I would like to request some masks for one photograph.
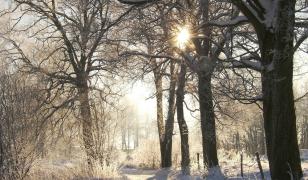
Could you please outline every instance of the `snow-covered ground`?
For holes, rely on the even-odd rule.
[[[262,179],[259,171],[258,166],[255,160],[250,158],[244,158],[243,164],[244,178],[241,177],[240,172],[240,164],[239,158],[233,157],[228,158],[224,157],[220,163],[221,167],[221,171],[214,169],[214,171],[210,173],[206,173],[206,176],[201,176],[202,172],[194,171],[192,172],[192,176],[185,176],[181,175],[180,171],[176,169],[169,170],[171,169],[147,170],[141,169],[122,167],[124,168],[120,168],[120,173],[124,179],[131,180],[175,180],[177,179],[182,180],[197,180],[201,179],[214,180],[222,180],[226,179],[233,180],[240,180],[244,179],[255,180]],[[301,150],[302,167],[304,172],[304,180],[308,180],[308,149]],[[265,175],[265,179],[270,179],[269,169],[267,159],[261,156],[261,162],[263,170]]]
[[[226,179],[235,180],[240,180],[245,179],[254,180],[261,179],[257,164],[254,158],[249,158],[248,156],[244,156],[243,166],[244,178],[241,177],[240,172],[240,159],[239,154],[229,153],[231,154],[225,153],[224,155],[220,154],[220,163],[221,169],[214,168],[212,172],[205,172],[197,168],[196,164],[192,164],[191,172],[192,176],[183,176],[178,168],[166,169],[141,169],[123,165],[120,167],[114,167],[102,170],[94,177],[90,178],[86,175],[85,170],[80,165],[80,161],[58,160],[42,160],[37,163],[32,174],[31,180],[41,179],[52,180],[56,179],[60,180],[64,179],[81,180],[146,180],[199,180],[203,179],[212,180],[222,180]],[[308,180],[308,149],[304,150],[301,150],[302,167],[304,172],[304,180]],[[265,173],[266,179],[270,179],[267,159],[265,157],[261,157],[262,167]]]
[[[187,180],[191,180],[191,179],[196,180],[203,179],[199,176],[187,176],[181,175],[179,171],[175,170],[168,169],[150,170],[144,170],[132,168],[122,168],[120,171],[124,179],[131,180],[163,180],[172,179]]]

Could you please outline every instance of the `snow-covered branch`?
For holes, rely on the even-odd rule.
[[[232,68],[249,68],[259,72],[263,69],[261,63],[259,61],[245,60],[242,60],[238,61],[233,61],[232,64]]]
[[[240,25],[244,23],[248,23],[249,22],[247,18],[248,17],[243,16],[239,16],[229,21],[220,21],[218,20],[214,21],[210,21],[206,23],[200,25],[200,29],[201,28],[205,26],[210,26],[225,27],[236,26]]]

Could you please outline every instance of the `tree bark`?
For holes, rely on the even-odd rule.
[[[178,79],[178,86],[176,94],[176,100],[177,118],[179,127],[181,142],[181,161],[182,173],[188,175],[190,174],[190,162],[189,143],[189,136],[188,127],[185,120],[184,115],[183,102],[184,104],[184,92],[185,84],[186,78],[185,80],[186,70],[186,65],[182,63],[180,73]]]
[[[161,158],[161,167],[163,167],[165,156],[163,145],[164,133],[164,128],[163,109],[163,92],[162,81],[162,77],[160,74],[160,72],[156,72],[154,69],[155,86],[156,90],[156,108],[157,124],[159,139],[160,148]],[[157,66],[156,68],[158,69]]]
[[[210,38],[201,41],[199,40],[193,40],[196,48],[196,51],[200,58],[198,64],[199,62],[199,68],[197,72],[198,76],[198,88],[200,109],[201,129],[202,135],[203,161],[205,167],[206,165],[208,169],[218,165],[217,151],[216,140],[215,119],[214,114],[213,99],[211,83],[211,77],[214,70],[214,66],[213,59],[210,58],[210,53],[211,45],[210,41],[211,33],[211,29],[209,26],[205,26],[202,30],[205,36]],[[200,10],[201,18],[203,23],[207,23],[209,20],[209,0],[200,0]]]
[[[168,110],[167,119],[165,125],[165,130],[164,134],[163,145],[164,157],[162,166],[163,168],[167,168],[172,166],[172,140],[174,125],[175,102],[175,95],[176,79],[176,75],[175,64],[172,62],[171,61],[170,68],[170,75],[171,73],[170,82],[169,92],[168,105]]]
[[[204,165],[205,165],[209,168],[211,168],[219,165],[218,162],[217,154],[216,137],[216,129],[213,102],[211,84],[211,75],[208,74],[209,72],[200,71],[198,74],[199,80],[198,87],[200,108],[201,122],[202,141],[203,151],[203,155]]]
[[[86,79],[81,79],[81,84],[78,88],[79,99],[80,107],[80,113],[82,124],[82,132],[85,149],[87,157],[87,160],[88,166],[91,172],[93,170],[94,160],[96,159],[95,157],[94,144],[92,131],[93,129],[90,106],[89,101],[89,90]]]
[[[277,17],[274,31],[267,30],[263,34],[259,34],[260,48],[261,48],[262,64],[266,68],[262,73],[263,109],[264,123],[266,137],[267,153],[269,161],[271,176],[273,180],[298,179],[302,178],[302,172],[297,137],[295,108],[294,107],[293,84],[293,45],[294,33],[295,11],[295,1],[291,0],[281,0],[278,5],[276,13]]]

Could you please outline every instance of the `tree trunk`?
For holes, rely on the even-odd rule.
[[[80,107],[80,114],[82,123],[82,127],[83,139],[86,153],[87,157],[87,161],[90,171],[92,171],[93,165],[95,158],[94,144],[92,130],[93,130],[92,126],[92,122],[90,106],[89,101],[89,90],[86,82],[85,80],[84,86],[79,88],[78,88]]]
[[[211,44],[209,39],[200,40],[194,39],[193,41],[195,45],[197,54],[199,55],[199,61],[198,80],[199,78],[198,87],[200,110],[201,128],[202,136],[203,158],[204,166],[211,168],[218,165],[217,151],[216,142],[216,136],[215,123],[213,101],[211,85],[211,77],[214,69],[214,65],[213,60],[209,57],[210,55]],[[200,0],[200,8],[199,10],[201,15],[202,23],[207,23],[209,20],[209,0]],[[211,30],[210,26],[206,26],[202,29],[204,36],[211,38]]]
[[[261,47],[262,63],[265,69],[262,73],[263,109],[264,123],[267,147],[271,176],[273,180],[298,179],[302,178],[302,173],[296,129],[296,118],[294,104],[294,99],[292,86],[293,70],[293,46],[295,13],[295,1],[291,0],[283,0],[279,2],[276,13],[277,17],[274,31],[269,30],[265,32],[263,37],[259,38]]]
[[[189,140],[188,127],[185,120],[184,115],[183,102],[184,104],[184,94],[185,82],[186,68],[188,68],[182,62],[180,72],[178,80],[178,86],[176,94],[176,98],[177,118],[179,127],[181,142],[181,161],[182,173],[188,175],[190,174],[190,163],[189,144]]]
[[[164,128],[163,109],[163,92],[162,81],[162,77],[160,74],[160,72],[156,72],[154,69],[154,73],[156,92],[156,105],[157,113],[156,111],[157,119],[157,123],[159,139],[160,148],[161,158],[161,167],[163,167],[163,161],[165,158],[163,145],[164,133]],[[157,66],[156,68],[158,69]]]
[[[199,81],[198,85],[199,99],[200,106],[201,124],[202,139],[203,153],[203,157],[204,165],[210,168],[220,165],[218,163],[217,153],[216,140],[216,131],[214,109],[213,105],[213,101],[211,85],[211,73],[202,71],[201,70],[198,74]]]
[[[167,119],[165,125],[165,130],[163,142],[164,157],[163,162],[163,168],[172,166],[172,140],[174,125],[175,102],[175,95],[176,79],[176,75],[175,64],[173,63],[171,63],[170,68],[170,74],[171,74],[169,91],[168,106],[168,110]]]

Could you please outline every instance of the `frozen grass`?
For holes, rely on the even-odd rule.
[[[138,148],[129,153],[123,152],[121,152],[119,156],[123,159],[125,160],[123,161],[122,162],[122,166],[131,167],[131,168],[148,169],[158,169],[160,164],[160,157],[159,146],[153,146],[153,144],[158,144],[157,142],[153,140],[149,140],[149,141],[142,142]]]
[[[29,175],[28,179],[31,180],[63,180],[67,179],[80,180],[86,179],[90,180],[107,179],[116,179],[121,177],[118,172],[117,167],[113,165],[103,168],[98,164],[95,166],[93,174],[89,174],[88,168],[82,161],[78,160],[48,160],[44,159],[36,162]]]

